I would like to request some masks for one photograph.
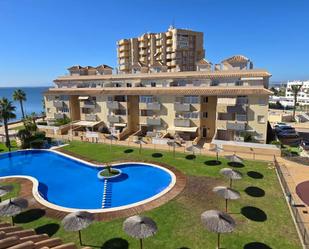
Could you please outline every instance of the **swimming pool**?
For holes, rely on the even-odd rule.
[[[0,177],[9,177],[14,176],[30,178],[34,183],[33,193],[35,198],[44,205],[63,211],[74,211],[77,209],[84,209],[101,212],[122,209],[138,205],[154,199],[169,191],[175,185],[175,175],[167,169],[157,165],[133,162],[112,165],[113,167],[121,170],[121,175],[115,178],[100,180],[97,175],[102,168],[84,161],[56,152],[49,150],[27,150],[0,154]]]

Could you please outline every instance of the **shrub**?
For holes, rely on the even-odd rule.
[[[39,138],[38,139],[32,140],[30,143],[30,147],[34,149],[39,149],[43,148],[44,142],[44,140]]]
[[[61,119],[56,119],[54,125],[56,126],[60,126],[65,125],[70,123],[72,121],[67,117],[65,117]]]

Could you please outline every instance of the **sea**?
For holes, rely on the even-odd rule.
[[[13,91],[17,89],[22,89],[26,94],[26,96],[27,100],[22,104],[24,104],[24,108],[25,114],[29,115],[30,114],[34,112],[38,115],[40,115],[43,110],[43,93],[50,87],[0,87],[0,98],[5,97],[14,102],[13,103],[16,108],[16,119],[13,119],[8,122],[20,121],[22,117],[22,113],[20,107],[20,103],[17,101],[13,101]]]

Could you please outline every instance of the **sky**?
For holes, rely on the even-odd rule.
[[[115,67],[117,63],[116,41],[123,38],[135,37],[147,32],[164,32],[172,23],[177,28],[185,28],[204,32],[204,44],[207,59],[214,63],[218,63],[227,57],[237,54],[243,54],[252,60],[256,68],[266,69],[273,75],[271,81],[302,80],[309,79],[309,0],[192,0],[188,1],[180,0],[68,0],[0,0],[0,87],[11,86],[35,86],[52,85],[52,80],[59,76],[67,73],[66,68],[72,65],[92,65],[107,64]]]

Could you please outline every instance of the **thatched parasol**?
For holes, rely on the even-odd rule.
[[[12,217],[12,225],[14,225],[14,216],[21,213],[22,211],[28,207],[28,202],[26,199],[17,197],[19,198],[14,198],[6,200],[0,203],[0,216]]]
[[[234,170],[230,168],[224,168],[220,170],[220,174],[221,174],[228,178],[229,180],[230,178],[230,187],[232,187],[232,181],[234,180],[238,180],[242,179],[242,173],[236,170]]]
[[[215,210],[210,210],[203,213],[202,212],[201,219],[202,223],[209,231],[214,232],[218,234],[217,243],[217,248],[219,249],[220,247],[220,234],[223,233],[228,233],[232,232],[235,228],[236,225],[234,219],[229,215],[228,214],[221,211]]]
[[[173,157],[175,157],[175,152],[176,146],[178,148],[182,147],[180,143],[175,141],[176,140],[170,140],[172,141],[168,141],[167,144],[172,147],[173,147]]]
[[[243,159],[235,154],[231,155],[225,156],[230,162],[237,163],[243,163]]]
[[[84,211],[76,211],[78,212],[71,213],[67,215],[63,218],[62,223],[63,226],[66,231],[78,231],[79,235],[80,246],[81,244],[82,246],[81,231],[81,230],[86,228],[92,223],[94,219],[94,215],[91,213]]]
[[[11,192],[14,188],[14,186],[12,185],[4,185],[0,186],[0,203],[1,201],[1,197],[2,197]]]
[[[225,210],[227,213],[228,205],[228,200],[235,200],[240,198],[240,193],[237,191],[228,187],[224,186],[218,186],[214,188],[213,187],[213,192],[214,192],[221,197],[225,199],[226,205],[226,210]]]
[[[216,154],[217,161],[220,161],[218,160],[219,158],[219,153],[223,152],[223,148],[217,145],[216,144],[215,148],[209,150],[217,153]]]
[[[142,240],[149,237],[154,235],[157,231],[157,226],[155,222],[150,218],[148,217],[140,216],[136,215],[128,218],[124,221],[123,226],[124,231],[130,236],[132,237],[140,240],[140,248],[142,249],[143,245]]]
[[[137,139],[139,140],[135,140],[134,143],[139,144],[139,154],[141,154],[142,146],[144,144],[148,144],[146,142],[141,139]]]

